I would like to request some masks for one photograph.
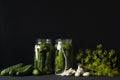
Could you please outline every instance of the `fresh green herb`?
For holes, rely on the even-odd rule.
[[[111,51],[105,50],[102,49],[102,44],[98,44],[100,45],[97,45],[97,49],[95,50],[86,49],[85,51],[81,50],[79,52],[76,57],[77,62],[79,66],[83,67],[86,71],[90,71],[90,74],[94,76],[114,76],[119,74],[118,69],[116,65],[117,57],[115,53],[115,50],[113,49],[109,50]]]

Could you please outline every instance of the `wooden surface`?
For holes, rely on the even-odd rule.
[[[95,77],[91,76],[87,77],[77,77],[73,76],[69,77],[64,77],[53,75],[45,75],[41,76],[0,76],[0,80],[120,80],[120,76],[110,77]]]

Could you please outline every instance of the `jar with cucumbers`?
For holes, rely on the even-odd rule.
[[[36,75],[43,72],[43,68],[45,67],[44,63],[45,65],[45,52],[44,54],[45,50],[45,40],[43,39],[37,39],[35,46],[35,50],[34,59],[34,67],[33,74],[35,74]],[[36,73],[37,73],[38,74],[36,74]]]
[[[35,46],[35,51],[34,62],[34,66],[33,75],[35,72],[35,75],[37,75],[40,73],[43,74],[48,74],[53,73],[53,67],[54,65],[52,63],[54,58],[51,57],[54,56],[53,50],[53,46],[51,40],[52,39],[39,39],[38,38],[37,43]],[[36,73],[37,71],[37,74]]]
[[[54,73],[54,51],[52,50],[54,50],[53,46],[52,41],[51,39],[46,39],[46,54],[45,65],[45,69],[44,69],[46,74],[49,74]]]
[[[55,73],[56,75],[60,75],[64,72],[71,68],[73,63],[71,62],[73,61],[72,56],[73,58],[72,53],[72,40],[70,39],[57,39],[56,42],[55,49],[56,47],[55,58]]]

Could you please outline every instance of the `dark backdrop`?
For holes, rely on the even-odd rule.
[[[6,67],[6,66],[14,64],[21,62],[26,63],[26,64],[33,63],[34,50],[35,40],[38,38],[50,38],[54,41],[58,38],[69,38],[73,39],[74,54],[76,54],[77,53],[79,48],[84,48],[82,49],[89,48],[93,49],[96,47],[97,43],[102,43],[105,50],[106,49],[112,49],[110,48],[116,49],[116,50],[118,57],[120,56],[119,51],[119,47],[120,43],[119,34],[120,32],[118,28],[120,26],[119,21],[120,21],[120,17],[116,16],[107,16],[95,15],[97,14],[95,10],[96,9],[88,8],[59,8],[51,7],[51,2],[44,2],[46,1],[40,2],[34,2],[30,0],[25,2],[26,1],[21,1],[1,0],[0,5],[0,68]]]

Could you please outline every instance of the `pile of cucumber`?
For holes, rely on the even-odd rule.
[[[33,69],[33,65],[32,64],[26,65],[22,64],[24,63],[20,63],[15,65],[14,65],[6,68],[2,70],[1,69],[0,75],[4,76],[8,75],[17,76],[24,76],[32,73]]]

